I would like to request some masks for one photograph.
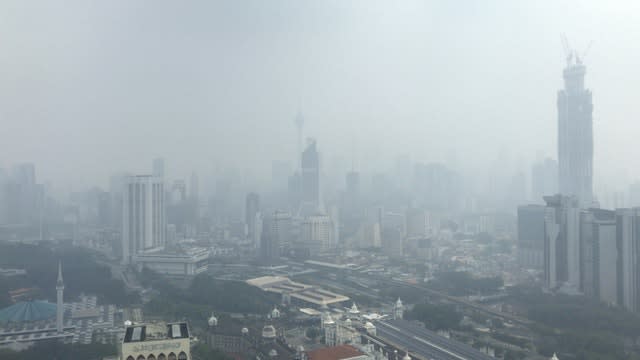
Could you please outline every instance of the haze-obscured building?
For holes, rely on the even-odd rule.
[[[537,269],[542,270],[544,266],[545,242],[545,206],[541,205],[526,205],[518,207],[518,236],[517,241],[518,261],[519,265],[525,268]]]
[[[593,186],[592,182],[593,170],[593,125],[592,116],[593,108],[591,91],[585,88],[584,83],[586,68],[579,57],[575,55],[568,58],[567,65],[563,72],[564,88],[558,91],[557,105],[558,111],[558,157],[559,179],[559,193],[568,196],[575,196],[582,207],[589,207],[593,200]]]
[[[577,198],[558,195],[553,196],[546,196],[545,225],[544,270],[545,286],[551,289],[561,286],[565,286],[576,291],[580,288],[580,211]]]
[[[121,256],[122,262],[126,264],[131,263],[132,257],[141,252],[164,247],[166,226],[165,213],[165,193],[162,179],[148,175],[127,176],[123,193],[123,222]]]

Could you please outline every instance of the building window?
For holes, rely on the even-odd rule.
[[[175,360],[177,359],[175,353],[171,352],[168,356],[168,360]]]
[[[164,353],[160,353],[157,359],[158,360],[166,360],[166,357]]]
[[[156,360],[156,357],[152,354],[150,354],[147,358],[147,360]]]
[[[188,358],[185,352],[180,352],[178,358],[178,360],[188,360]]]
[[[126,360],[136,360],[132,357],[134,356],[128,356]]]
[[[145,356],[141,355],[139,355],[136,360],[146,360]]]

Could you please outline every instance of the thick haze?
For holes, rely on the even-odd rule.
[[[149,172],[152,157],[165,156],[170,176],[186,177],[194,169],[210,172],[214,166],[233,168],[267,178],[273,159],[293,160],[296,144],[293,119],[299,107],[306,117],[305,136],[315,136],[325,160],[340,156],[349,164],[355,149],[359,169],[387,169],[397,154],[406,153],[415,161],[444,161],[454,148],[459,164],[478,170],[495,161],[501,149],[507,149],[510,159],[521,159],[520,168],[527,170],[538,152],[556,158],[556,91],[561,87],[564,56],[559,35],[566,33],[573,46],[581,51],[591,39],[595,42],[585,61],[587,68],[586,85],[593,91],[596,188],[622,186],[640,176],[640,162],[635,149],[640,134],[638,98],[640,79],[640,3],[635,1],[385,1],[129,1],[63,1],[36,2],[0,1],[0,166],[22,161],[35,161],[39,178],[80,187],[107,183],[109,175],[117,171]]]

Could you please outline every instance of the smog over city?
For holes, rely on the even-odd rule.
[[[49,1],[0,0],[0,359],[253,360],[640,359],[640,162],[637,151],[640,71],[640,3],[634,1],[376,0]]]

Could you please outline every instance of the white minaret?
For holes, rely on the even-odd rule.
[[[403,319],[404,307],[402,302],[400,298],[399,297],[394,307],[394,319],[400,320],[398,319]]]
[[[62,274],[61,262],[59,262],[58,271],[58,276],[56,285],[57,295],[57,308],[56,325],[57,331],[60,335],[63,331],[63,321],[64,309],[63,296],[64,286]]]

